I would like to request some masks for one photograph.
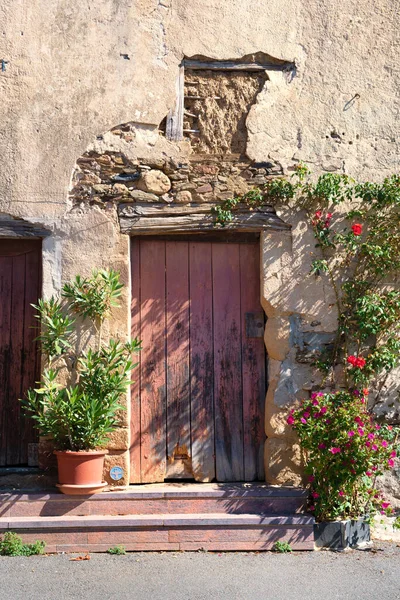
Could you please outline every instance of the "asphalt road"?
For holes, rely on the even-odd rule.
[[[286,554],[258,553],[133,553],[123,556],[93,554],[87,561],[70,561],[75,555],[54,555],[39,557],[0,557],[0,600],[7,600],[112,600],[276,600],[291,599],[322,600],[326,599],[355,600],[389,600],[400,599],[400,548],[394,544],[381,544],[372,551],[353,551],[349,553],[312,552]]]

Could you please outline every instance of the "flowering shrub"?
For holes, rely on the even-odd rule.
[[[395,445],[391,439],[392,435],[388,426],[375,423],[366,406],[367,390],[356,391],[352,394],[346,391],[337,391],[333,393],[313,393],[310,399],[304,401],[299,409],[291,411],[287,420],[297,432],[302,446],[307,453],[307,471],[311,491],[309,508],[319,520],[370,515],[377,511],[389,515],[393,510],[374,486],[375,477],[394,465],[396,454]]]
[[[270,180],[262,190],[226,201],[213,210],[216,223],[223,226],[239,202],[246,202],[251,209],[272,203],[285,203],[305,216],[315,236],[317,257],[312,262],[311,273],[332,286],[336,300],[338,324],[334,345],[316,358],[315,365],[321,373],[320,388],[296,410],[291,411],[287,421],[296,431],[307,457],[307,469],[310,476],[311,508],[319,520],[362,515],[372,511],[389,512],[391,508],[374,486],[375,477],[394,466],[399,428],[390,424],[383,425],[376,422],[374,410],[390,371],[400,365],[400,291],[389,281],[396,281],[400,268],[400,176],[387,177],[382,183],[356,183],[347,176],[340,174],[322,174],[314,184],[306,166],[299,164],[291,181],[284,178]]]

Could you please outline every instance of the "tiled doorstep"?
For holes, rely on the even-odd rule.
[[[287,515],[283,516],[273,515],[269,516],[249,514],[223,514],[219,513],[209,514],[180,514],[138,515],[108,516],[100,517],[95,515],[83,516],[35,517],[12,517],[0,518],[0,531],[21,529],[25,530],[40,529],[62,529],[99,528],[103,530],[108,529],[154,527],[220,527],[239,526],[268,528],[287,527],[313,527],[314,518],[307,515]]]
[[[158,484],[132,485],[123,490],[115,491],[108,491],[92,496],[81,496],[80,500],[107,501],[114,500],[170,498],[200,498],[217,497],[221,498],[252,497],[275,497],[282,498],[286,497],[307,498],[308,492],[301,488],[273,486],[260,483],[239,484],[235,483],[231,484],[205,483],[199,484],[193,483],[173,484]],[[67,502],[72,500],[72,496],[66,496],[56,492],[33,493],[25,492],[7,492],[0,495],[0,503],[15,500],[25,502],[42,500],[43,501],[54,501]]]

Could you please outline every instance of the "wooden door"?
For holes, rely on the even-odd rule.
[[[240,237],[228,242],[196,238],[187,239],[135,238],[132,243],[132,336],[142,339],[140,363],[133,373],[131,424],[131,483],[157,482],[178,478],[223,482],[264,480],[263,464],[265,383],[264,316],[260,305],[259,246],[258,240],[245,241]]]
[[[31,304],[37,302],[41,288],[41,242],[34,240],[0,240],[0,466],[16,466],[28,464],[28,452],[32,450],[31,444],[38,442],[38,436],[32,425],[32,421],[23,416],[19,399],[23,397],[25,391],[37,381],[40,367],[37,346],[34,340],[37,335],[36,322]]]

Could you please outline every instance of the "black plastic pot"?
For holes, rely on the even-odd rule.
[[[335,550],[344,550],[348,548],[356,548],[364,546],[370,541],[370,526],[364,517],[357,520],[349,520],[316,523],[314,526],[314,538],[316,548],[325,548]]]

